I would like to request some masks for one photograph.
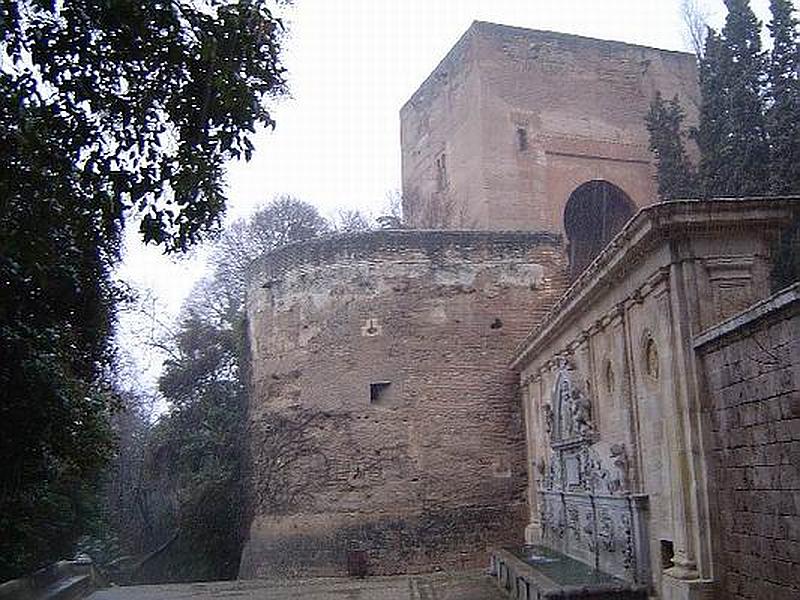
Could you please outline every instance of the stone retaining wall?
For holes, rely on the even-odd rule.
[[[705,333],[696,340],[707,382],[706,409],[711,420],[712,478],[716,489],[712,499],[716,504],[718,521],[717,538],[721,598],[787,600],[800,597],[800,283],[795,285]]]

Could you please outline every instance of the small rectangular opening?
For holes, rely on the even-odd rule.
[[[449,186],[446,163],[446,157],[445,153],[441,153],[435,160],[436,176],[436,188],[438,192],[444,191]]]
[[[528,150],[528,141],[527,132],[525,128],[519,127],[516,132],[517,134],[517,143],[519,151],[524,152]]]
[[[378,404],[387,399],[388,393],[388,389],[391,384],[389,381],[383,381],[377,382],[370,383],[370,404]]]
[[[669,540],[660,540],[660,545],[661,563],[662,571],[670,568],[673,566],[674,550],[673,542]]]
[[[352,577],[364,578],[368,573],[368,556],[366,550],[353,548],[347,550],[347,567],[348,575]]]

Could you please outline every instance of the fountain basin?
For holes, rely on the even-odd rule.
[[[566,600],[570,599],[593,600],[647,600],[647,586],[627,582],[595,569],[588,565],[544,546],[524,546],[496,549],[491,552],[490,565],[490,573],[495,579],[497,584],[515,600]]]

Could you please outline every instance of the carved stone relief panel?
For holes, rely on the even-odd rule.
[[[592,402],[580,382],[576,371],[568,359],[561,359],[550,403],[545,409],[546,428],[549,433],[551,447],[564,447],[583,443],[592,437],[594,430],[592,418]]]
[[[631,497],[629,450],[624,442],[612,443],[599,437],[593,421],[594,399],[590,395],[579,372],[571,362],[563,358],[558,364],[549,402],[543,405],[543,422],[549,448],[547,457],[536,464],[542,537],[547,545],[572,557],[629,581],[649,582],[648,561],[641,556],[646,553],[646,537],[641,537],[646,527],[646,505]]]
[[[601,547],[605,552],[612,553],[617,552],[616,528],[612,517],[607,509],[601,509],[598,513],[598,517],[597,521],[598,529],[597,537]]]
[[[562,489],[570,491],[581,489],[583,486],[583,471],[579,454],[574,452],[564,452],[562,459],[563,471],[563,476],[564,474]]]
[[[646,499],[640,496],[626,497],[614,497],[555,492],[542,492],[540,500],[543,541],[552,548],[606,572],[626,580],[642,583],[649,582],[649,570]]]

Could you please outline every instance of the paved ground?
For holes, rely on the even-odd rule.
[[[99,591],[90,596],[88,600],[208,600],[220,598],[227,600],[460,600],[505,600],[506,596],[496,587],[490,578],[481,572],[462,572],[384,577],[369,577],[361,580],[348,578],[321,578],[284,581],[256,580],[144,586],[118,587]]]

